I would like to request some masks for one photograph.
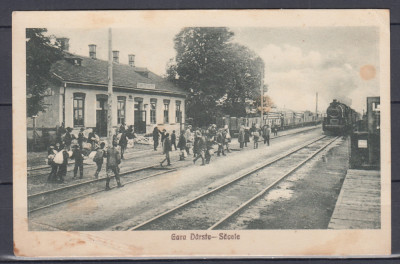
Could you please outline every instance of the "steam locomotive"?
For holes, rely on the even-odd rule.
[[[344,104],[339,102],[335,99],[330,104],[326,111],[326,116],[323,121],[323,131],[327,134],[340,135],[344,135],[351,132],[359,118],[359,116],[357,112],[348,106]]]

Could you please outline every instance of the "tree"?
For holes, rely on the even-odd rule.
[[[172,60],[168,63],[167,74],[168,79],[184,89],[188,92],[187,107],[187,116],[193,119],[195,124],[201,126],[206,125],[214,121],[216,116],[224,114],[229,114],[239,116],[245,115],[245,103],[246,99],[255,97],[260,86],[260,68],[262,61],[257,55],[246,47],[230,42],[234,34],[226,28],[184,28],[176,35],[174,41],[177,54],[175,58],[175,62]]]
[[[261,74],[264,68],[264,64],[261,58],[254,52],[245,46],[234,43],[229,45],[227,56],[227,67],[229,70],[226,74],[225,78],[228,83],[228,87],[225,104],[223,106],[223,112],[235,116],[240,117],[246,115],[246,101],[249,99],[254,99],[260,96]]]
[[[59,44],[58,43],[52,44],[50,38],[43,34],[48,30],[44,28],[28,28],[26,31],[26,71],[27,103],[27,116],[30,117],[36,115],[40,112],[46,110],[44,104],[44,99],[52,77],[50,72],[51,66],[53,63],[62,58],[62,51],[58,48]]]

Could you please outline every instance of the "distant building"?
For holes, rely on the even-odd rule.
[[[41,129],[53,129],[58,125],[64,124],[64,126],[73,128],[75,135],[80,128],[96,128],[100,136],[107,136],[107,110],[108,62],[96,58],[96,45],[89,45],[89,57],[72,54],[68,52],[68,39],[62,38],[62,43],[65,50],[65,58],[53,64],[51,70],[54,77],[49,87],[45,101],[47,109],[36,117],[36,125],[40,134]],[[136,133],[141,134],[150,133],[156,125],[167,130],[179,130],[185,119],[185,103],[186,93],[161,77],[144,68],[136,67],[134,61],[135,55],[129,54],[129,65],[119,64],[119,51],[113,51],[113,107],[112,111],[113,117],[113,127],[117,127],[122,124],[133,125]],[[28,138],[32,127],[32,120],[28,117]]]

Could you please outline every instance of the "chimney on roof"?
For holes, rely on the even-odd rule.
[[[89,44],[89,54],[90,58],[95,59],[96,59],[96,45],[94,44]]]
[[[64,38],[59,38],[55,39],[60,43],[60,46],[61,50],[66,51],[68,52],[69,50],[69,38],[66,38],[62,37]]]
[[[130,54],[128,55],[129,59],[129,66],[134,67],[135,67],[135,55],[134,54]]]
[[[113,62],[115,63],[119,63],[119,51],[115,50],[113,52],[112,50],[113,58]]]

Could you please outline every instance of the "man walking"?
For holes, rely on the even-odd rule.
[[[159,137],[160,132],[158,128],[159,127],[154,127],[153,132],[153,137],[154,147],[154,151],[156,151],[159,144]]]
[[[113,171],[118,187],[119,188],[124,186],[120,183],[119,171],[119,167],[117,166],[121,163],[121,159],[120,154],[117,148],[117,143],[113,141],[113,147],[107,149],[107,160],[106,169],[107,173],[106,186],[105,190],[107,191],[110,190],[109,184],[110,180],[110,175]]]
[[[105,155],[104,149],[105,145],[105,143],[103,142],[101,142],[100,147],[96,150],[96,154],[94,158],[95,159],[93,159],[97,166],[97,169],[94,176],[96,177],[94,178],[98,178],[98,176],[102,168],[103,163],[103,159]]]
[[[200,165],[204,166],[205,164],[205,158],[206,144],[205,140],[200,131],[196,131],[196,137],[197,143],[196,152],[196,156],[193,161],[194,165],[197,160],[197,159],[201,158],[202,160],[202,164]]]
[[[270,125],[265,125],[263,128],[263,132],[262,130],[264,140],[264,144],[268,143],[267,144],[269,147],[270,143],[269,145],[271,130],[269,126]]]
[[[217,156],[221,156],[220,155],[222,151],[222,155],[225,156],[224,148],[224,144],[225,138],[224,139],[223,129],[219,129],[216,136],[216,141],[218,146],[217,155]]]
[[[193,126],[189,125],[185,133],[186,145],[186,152],[188,156],[190,153],[190,147],[191,149],[193,142],[193,138],[192,133],[191,131],[192,127]]]
[[[177,150],[176,139],[176,134],[174,129],[171,135],[171,147],[174,146],[175,150]]]
[[[164,137],[165,138],[163,144],[163,151],[165,155],[165,159],[161,162],[160,161],[160,166],[162,167],[164,162],[167,161],[167,165],[169,166],[171,165],[170,161],[170,157],[169,152],[173,150],[172,149],[171,143],[169,137],[169,133],[166,133]]]
[[[124,154],[128,144],[128,141],[125,130],[124,129],[121,133],[121,136],[119,140],[119,144],[121,151],[121,159],[124,159]]]
[[[84,178],[83,177],[83,154],[78,145],[74,145],[73,148],[73,153],[71,157],[70,158],[75,160],[74,170],[74,174],[73,178],[76,178],[78,170],[79,168],[80,174],[80,179]]]
[[[179,160],[181,161],[185,159],[186,140],[185,135],[184,137],[184,132],[181,132],[180,137],[179,135],[178,147],[180,150],[180,158]]]
[[[72,142],[72,135],[71,137],[72,128],[68,127],[67,126],[67,131],[64,137],[64,145],[68,151],[70,151],[70,147]]]
[[[245,132],[243,124],[240,128],[238,136],[238,141],[240,145],[241,150],[244,146],[245,138]]]

